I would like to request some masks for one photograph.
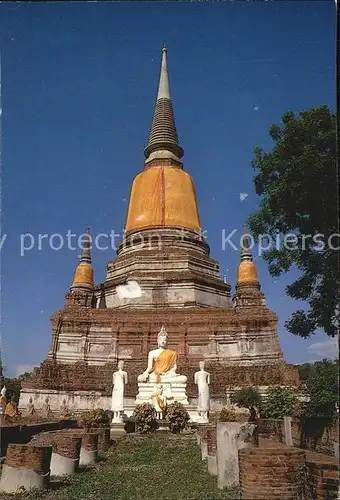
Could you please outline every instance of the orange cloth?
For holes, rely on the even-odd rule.
[[[153,370],[156,376],[156,383],[161,383],[161,375],[167,372],[171,369],[176,365],[178,356],[176,351],[169,349],[165,349],[160,355],[154,362]]]
[[[154,166],[138,174],[135,178],[132,185],[126,224],[127,231],[149,227],[162,226],[169,226],[182,227],[197,232],[200,230],[200,223],[196,199],[195,187],[191,176],[180,168],[176,168],[169,166]]]
[[[6,404],[6,397],[1,395],[0,398],[0,406],[5,406]]]
[[[18,414],[16,406],[12,403],[11,402],[7,403],[4,414],[10,416],[8,417],[13,417],[17,415]]]
[[[152,398],[156,398],[159,408],[163,411],[165,409],[165,405],[159,394],[155,393],[153,393],[152,396]]]

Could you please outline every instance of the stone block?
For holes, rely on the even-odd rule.
[[[238,450],[251,445],[250,441],[255,427],[255,425],[253,424],[237,422],[217,422],[217,460],[218,486],[221,490],[225,487],[234,487],[239,485],[239,473]]]

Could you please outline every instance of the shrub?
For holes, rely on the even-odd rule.
[[[190,418],[189,414],[184,407],[180,402],[175,402],[167,406],[166,413],[166,418],[168,422],[170,431],[173,433],[178,433],[187,428]]]
[[[94,428],[101,428],[110,427],[110,414],[108,410],[104,410],[98,408],[98,409],[86,411],[82,413],[78,419],[78,424],[85,428],[87,430]]]
[[[279,387],[272,387],[268,389],[267,396],[263,401],[260,407],[260,413],[262,418],[266,418],[281,419],[285,416],[290,416],[293,414],[297,401],[296,393],[291,389],[277,386]]]
[[[138,432],[144,434],[152,432],[156,430],[157,424],[156,418],[157,416],[156,411],[152,404],[148,403],[142,403],[144,404],[137,405],[134,410],[133,417],[136,423],[136,427]]]
[[[307,391],[310,397],[309,401],[305,404],[305,417],[318,418],[320,422],[324,421],[326,427],[334,424],[337,418],[337,406],[339,403],[339,361],[330,361],[325,359],[322,361],[316,362],[310,367],[311,372],[309,377],[306,379]]]
[[[251,387],[245,387],[231,395],[231,402],[241,407],[247,408],[249,409],[253,407],[259,406],[261,402],[261,396],[259,392],[255,388]]]
[[[248,420],[249,416],[249,411],[241,411],[237,409],[230,407],[223,407],[219,414],[219,421],[222,422],[244,422]]]

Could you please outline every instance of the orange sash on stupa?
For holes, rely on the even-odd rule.
[[[174,367],[177,362],[177,356],[178,358],[177,352],[170,349],[165,349],[154,362],[153,370],[156,376],[156,383],[161,383],[161,375],[165,373]]]

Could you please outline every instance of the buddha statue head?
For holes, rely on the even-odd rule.
[[[118,361],[118,365],[116,366],[118,366],[118,370],[123,370],[124,366],[124,362],[125,361],[122,360]]]
[[[167,341],[168,335],[165,329],[164,325],[163,324],[160,331],[158,334],[157,339],[158,347],[163,348],[165,348],[167,344]]]
[[[200,360],[199,365],[200,370],[202,370],[202,372],[205,368],[205,361],[201,361]]]

